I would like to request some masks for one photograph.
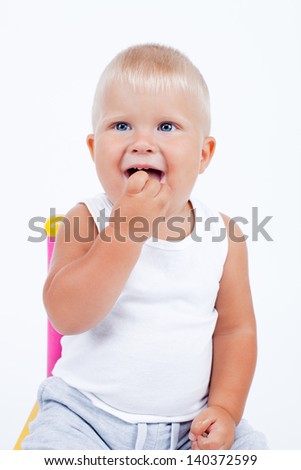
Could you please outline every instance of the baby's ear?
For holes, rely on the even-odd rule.
[[[90,152],[90,154],[94,162],[94,134],[89,134],[86,139],[86,142]]]
[[[214,138],[210,136],[209,136],[204,139],[201,156],[200,162],[199,171],[200,174],[204,172],[210,163],[214,153],[216,145],[216,142]]]

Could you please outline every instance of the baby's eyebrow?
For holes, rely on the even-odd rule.
[[[105,124],[109,122],[116,121],[124,121],[130,119],[124,115],[120,115],[120,114],[118,115],[110,115],[99,120],[104,124]]]

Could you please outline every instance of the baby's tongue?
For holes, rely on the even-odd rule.
[[[148,170],[143,170],[146,171],[148,173],[149,177],[158,180],[156,181],[160,181],[161,177],[161,172],[157,171],[159,170],[150,169],[146,169]]]

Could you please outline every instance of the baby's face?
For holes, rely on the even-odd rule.
[[[173,91],[151,95],[135,91],[128,86],[113,84],[105,93],[100,103],[100,116],[94,135],[88,136],[87,142],[94,161],[99,179],[110,200],[114,204],[124,192],[129,176],[138,168],[148,169],[149,176],[169,185],[172,192],[172,199],[171,211],[183,208],[189,198],[198,174],[203,171],[209,162],[214,150],[214,139],[204,136],[202,130],[202,122],[197,100],[178,91]],[[207,155],[208,148],[212,154]]]

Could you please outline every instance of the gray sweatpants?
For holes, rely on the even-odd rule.
[[[94,406],[88,398],[76,389],[68,385],[60,378],[52,377],[45,380],[39,388],[38,397],[40,408],[37,418],[30,425],[30,433],[24,440],[21,447],[25,450],[36,450],[41,449],[50,450],[129,450],[133,449],[146,450],[164,450],[168,449],[181,450],[191,450],[189,436],[191,421],[179,423],[140,423],[134,424],[126,422]],[[267,443],[264,435],[252,429],[246,420],[242,420],[237,427],[233,450],[268,449]]]

